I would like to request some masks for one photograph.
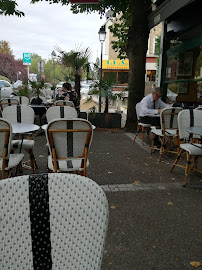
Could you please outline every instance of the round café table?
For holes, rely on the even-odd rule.
[[[11,123],[12,129],[12,133],[15,134],[20,134],[22,135],[21,139],[20,152],[21,153],[23,141],[24,139],[24,134],[27,133],[33,132],[39,130],[40,128],[41,127],[35,124],[25,123]]]
[[[25,123],[11,123],[12,129],[12,133],[16,134],[20,134],[32,132],[36,131],[41,127],[35,124]]]

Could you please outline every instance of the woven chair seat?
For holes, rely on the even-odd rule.
[[[66,160],[59,160],[58,163],[59,167],[58,172],[65,172],[70,171],[68,172],[77,171],[83,171],[83,168],[81,166],[82,159],[68,159]],[[53,171],[54,170],[52,157],[49,154],[48,159],[48,168]],[[87,160],[86,165],[87,168],[89,165],[89,160]]]
[[[5,167],[5,170],[9,170],[17,166],[23,158],[24,156],[24,154],[22,153],[18,153],[20,154],[10,154],[9,158],[8,165],[9,166]],[[0,160],[0,166],[2,169],[2,164],[3,160],[1,158]]]
[[[137,124],[144,127],[151,127],[151,124],[147,124],[140,122]]]
[[[190,155],[197,156],[202,155],[202,145],[200,144],[193,143],[195,144],[188,143],[184,143],[186,144],[180,144],[180,148],[181,148],[186,151],[189,152]]]
[[[166,129],[165,131],[165,135],[168,136],[172,136],[170,137],[174,136],[177,136],[177,130]],[[150,131],[158,136],[163,136],[163,131],[161,129],[157,129],[155,128]]]
[[[24,139],[22,145],[22,149],[33,149],[35,144],[35,141],[33,140]],[[15,148],[20,148],[21,144],[21,140],[12,140],[11,145],[11,147],[17,149]]]

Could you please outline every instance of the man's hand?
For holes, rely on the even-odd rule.
[[[158,109],[158,113],[160,113],[162,110],[163,109]]]

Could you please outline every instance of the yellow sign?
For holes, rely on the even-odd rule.
[[[103,60],[102,63],[102,68],[105,69],[124,69],[129,70],[129,61],[128,59],[126,60]]]

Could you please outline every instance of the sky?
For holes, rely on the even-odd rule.
[[[51,58],[51,53],[57,44],[62,50],[67,52],[79,48],[85,48],[90,47],[92,54],[90,62],[95,62],[96,57],[100,56],[101,47],[98,34],[99,29],[105,21],[105,18],[101,19],[98,13],[86,14],[73,14],[70,10],[70,6],[63,6],[60,4],[50,4],[46,1],[30,4],[30,0],[16,0],[18,5],[17,9],[25,13],[25,17],[9,16],[0,16],[0,40],[8,41],[15,59],[23,58],[23,53],[35,53],[47,60]]]

